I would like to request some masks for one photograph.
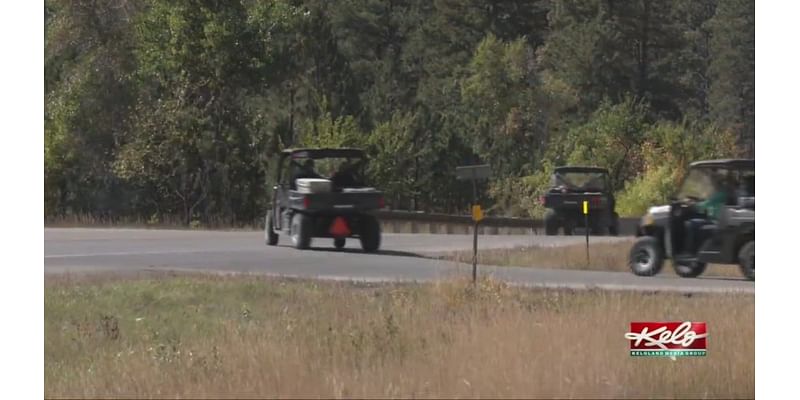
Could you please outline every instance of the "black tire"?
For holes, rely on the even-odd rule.
[[[702,274],[706,270],[707,264],[702,262],[696,261],[691,262],[681,261],[673,261],[673,268],[677,275],[681,277],[688,278],[694,278]]]
[[[634,274],[640,276],[653,276],[659,273],[663,266],[664,258],[660,243],[656,238],[649,236],[644,236],[637,239],[634,243],[629,254],[629,267]]]
[[[595,226],[590,229],[590,235],[600,236],[604,236],[607,234],[606,229],[606,227],[602,226]]]
[[[362,219],[360,228],[359,237],[362,249],[368,253],[377,251],[379,249],[381,241],[381,229],[378,221],[375,217],[367,216]]]
[[[544,216],[545,234],[549,236],[557,235],[559,226],[559,220],[557,214],[552,210],[548,209],[545,213]]]
[[[338,250],[340,250],[344,248],[346,244],[346,238],[334,238],[334,247]]]
[[[740,249],[738,257],[740,266],[740,269],[745,277],[749,280],[754,281],[755,252],[755,244],[754,240],[748,242]]]
[[[300,249],[301,250],[309,248],[311,243],[311,235],[312,221],[310,217],[300,213],[295,213],[292,219],[291,226],[291,237],[292,243],[296,249]]]
[[[619,234],[619,217],[618,215],[615,211],[612,215],[612,219],[611,224],[609,227],[609,234],[612,236],[618,236]]]
[[[274,232],[274,224],[271,210],[266,218],[265,229],[265,243],[270,246],[274,246],[278,244],[279,238],[278,234]]]
[[[563,233],[565,236],[569,236],[573,235],[573,231],[575,224],[571,221],[567,220],[564,220],[562,225],[563,229]]]

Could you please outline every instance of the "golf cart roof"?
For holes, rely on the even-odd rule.
[[[313,159],[332,158],[356,158],[361,157],[362,159],[365,155],[363,150],[355,148],[297,148],[295,149],[286,149],[281,152],[283,157],[290,156],[293,158],[309,158]]]
[[[608,170],[605,168],[593,166],[562,166],[554,168],[555,173],[602,173],[607,174]]]
[[[717,159],[715,160],[707,160],[697,161],[690,164],[690,168],[726,168],[737,169],[754,168],[755,164],[755,159]]]

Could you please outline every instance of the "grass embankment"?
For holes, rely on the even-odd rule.
[[[45,289],[45,392],[47,397],[537,397],[703,397],[736,398],[754,396],[754,297],[746,295],[693,295],[521,289],[483,280],[476,290],[464,282],[377,285],[268,279],[263,277],[159,276],[142,279],[95,278],[91,281],[48,277]],[[702,358],[631,358],[624,337],[631,321],[657,321],[662,320],[708,321],[709,326],[709,356]]]
[[[478,263],[485,265],[528,267],[581,270],[630,272],[628,265],[628,256],[634,240],[610,243],[590,243],[589,260],[587,264],[586,249],[585,244],[553,247],[548,246],[482,250],[478,252]],[[736,265],[717,265],[713,264],[708,266],[703,276],[736,277],[742,278],[742,274]],[[441,258],[467,263],[472,263],[472,251],[451,253]],[[661,274],[670,274],[675,275],[671,262],[666,260]]]

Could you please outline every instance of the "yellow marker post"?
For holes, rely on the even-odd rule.
[[[584,199],[583,204],[583,212],[585,221],[586,243],[586,248],[587,268],[590,261],[589,256],[589,232],[590,226],[589,228],[588,211],[589,211],[588,206],[588,201]]]
[[[482,210],[480,206],[481,205],[473,205],[472,208],[472,217],[473,221],[477,222],[481,221],[484,217]]]
[[[477,248],[478,226],[480,222],[484,217],[481,206],[476,204],[472,206],[472,218],[474,222],[473,235],[473,284],[476,284],[477,280]]]

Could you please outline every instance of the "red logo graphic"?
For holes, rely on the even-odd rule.
[[[707,348],[707,328],[705,322],[686,322],[631,322],[631,330],[624,337],[630,341],[630,356],[665,356],[669,357],[686,356],[705,356]]]

